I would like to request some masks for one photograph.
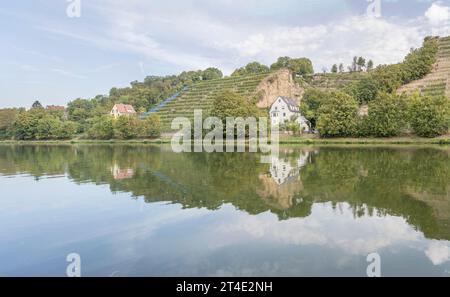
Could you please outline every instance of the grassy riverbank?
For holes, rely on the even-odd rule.
[[[450,145],[450,136],[434,138],[406,137],[382,138],[321,138],[312,136],[298,137],[288,136],[290,137],[280,137],[279,143],[282,145],[334,145],[339,144],[343,145],[348,144],[374,145],[379,144],[401,145],[408,144],[423,144],[446,145]],[[0,141],[0,144],[171,144],[171,138],[164,138],[162,139],[153,139],[113,140],[84,140],[80,139],[68,140],[49,140],[27,141],[20,141],[10,140]]]

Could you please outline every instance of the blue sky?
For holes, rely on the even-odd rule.
[[[71,0],[22,0],[17,1],[3,1],[0,5],[0,29],[1,33],[0,68],[1,107],[21,106],[29,107],[35,99],[45,104],[64,104],[78,97],[89,98],[99,94],[107,94],[112,86],[123,87],[135,80],[141,80],[148,75],[164,75],[214,66],[228,74],[235,68],[254,60],[269,64],[279,56],[308,57],[312,59],[316,72],[339,62],[348,64],[353,55],[362,55],[374,60],[376,64],[399,62],[411,47],[418,47],[426,35],[450,35],[450,1],[408,0],[381,0],[381,16],[377,18],[367,14],[368,0],[146,0],[81,0],[81,17],[69,18],[65,12]]]

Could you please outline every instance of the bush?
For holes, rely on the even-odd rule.
[[[229,90],[224,90],[218,94],[214,99],[213,107],[211,112],[211,116],[220,118],[224,123],[227,117],[244,117],[242,118],[251,117],[258,117],[260,114],[260,112],[254,103],[248,100],[243,96],[238,94],[233,91]]]
[[[57,118],[52,116],[45,116],[43,117],[37,121],[36,133],[34,138],[38,140],[58,139],[57,138],[57,132],[61,130],[61,125],[62,125],[61,121]]]
[[[15,121],[16,121],[19,111],[18,109],[0,109],[0,139],[8,139],[12,137],[12,129]]]
[[[377,97],[374,101],[370,102],[369,107],[369,116],[365,119],[367,122],[368,133],[373,136],[378,137],[392,137],[400,134],[406,126],[407,122],[407,106],[405,100],[401,97],[384,93]]]
[[[130,116],[120,116],[114,123],[114,137],[120,139],[130,139],[137,138],[138,136],[142,135],[142,125],[140,120],[134,117]]]
[[[158,138],[161,134],[161,126],[162,128],[161,122],[159,116],[155,115],[151,115],[144,120],[142,124],[143,126],[143,135],[141,136],[153,138]]]
[[[343,137],[356,135],[357,131],[358,107],[358,102],[354,98],[347,94],[340,92],[331,93],[330,97],[318,110],[319,115],[317,123],[317,127],[320,134],[325,137]]]
[[[318,89],[308,89],[305,93],[301,102],[300,107],[301,112],[304,117],[309,120],[313,128],[315,129],[318,116],[318,111],[321,106],[325,103],[330,96],[329,92],[322,91]]]
[[[371,102],[373,100],[377,97],[379,87],[374,79],[370,77],[365,77],[356,83],[355,92],[355,96],[358,101],[362,104]]]
[[[111,139],[114,137],[114,119],[110,116],[102,116],[93,119],[92,122],[91,128],[89,129],[88,134],[89,138],[106,140]]]
[[[436,137],[447,133],[449,128],[450,118],[450,111],[449,100],[443,96],[432,97],[428,96],[421,97],[417,95],[412,96],[409,111],[410,120],[412,129],[418,136],[427,137]]]
[[[60,129],[55,131],[55,137],[58,139],[70,139],[74,137],[74,136],[77,132],[78,128],[78,124],[74,122],[70,121],[65,121],[60,125]]]

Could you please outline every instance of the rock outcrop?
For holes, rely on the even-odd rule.
[[[298,101],[299,103],[304,93],[304,89],[299,86],[295,81],[293,77],[293,73],[287,69],[282,69],[266,77],[255,90],[259,100],[257,104],[258,108],[267,108],[271,106],[278,96],[284,96],[289,97]]]

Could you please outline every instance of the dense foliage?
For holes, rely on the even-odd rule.
[[[242,118],[251,117],[256,117],[260,115],[260,110],[256,106],[254,102],[235,92],[231,90],[225,90],[216,95],[214,100],[213,107],[211,112],[211,116],[216,117],[224,121],[228,117],[244,117]]]
[[[356,134],[357,126],[358,102],[350,95],[340,92],[333,92],[323,105],[319,108],[318,112],[319,114],[317,122],[317,128],[320,134],[325,137],[342,137],[351,136]]]
[[[398,136],[405,129],[407,122],[407,104],[405,98],[394,95],[384,93],[381,94],[369,104],[369,115],[362,120],[366,121],[366,125],[362,124],[362,129],[367,128],[366,133],[371,136],[378,137],[389,137]]]
[[[111,139],[121,139],[146,138],[156,138],[160,136],[161,126],[160,120],[158,116],[152,115],[143,120],[130,116],[123,116],[116,119],[110,116],[101,116],[93,119],[92,127],[88,132],[88,137],[92,139],[108,140]]]
[[[327,101],[330,95],[329,93],[318,89],[308,89],[305,93],[301,102],[300,109],[302,114],[305,118],[309,120],[313,128],[316,128],[317,119],[319,115],[319,109],[323,104],[323,103]]]
[[[52,113],[40,108],[34,108],[27,111],[21,111],[18,115],[12,127],[14,138],[18,140],[44,140],[65,139],[69,139],[73,137],[77,130],[77,123],[70,121],[65,121]]]
[[[275,63],[271,65],[270,69],[273,70],[277,70],[283,68],[287,68],[291,70],[295,75],[302,76],[310,75],[314,73],[313,65],[310,59],[306,58],[296,58],[284,57],[280,57]]]
[[[18,109],[0,109],[0,139],[6,139],[11,138],[12,134],[12,129],[15,121],[18,115],[19,111]]]
[[[412,130],[418,135],[424,137],[435,137],[447,133],[449,128],[450,120],[450,104],[448,99],[443,96],[430,97],[428,96],[421,97],[417,95],[412,97],[410,108],[409,108]]]
[[[237,69],[230,75],[233,76],[239,76],[255,74],[264,73],[269,71],[269,67],[260,63],[255,61],[256,62],[252,62],[243,67]]]

